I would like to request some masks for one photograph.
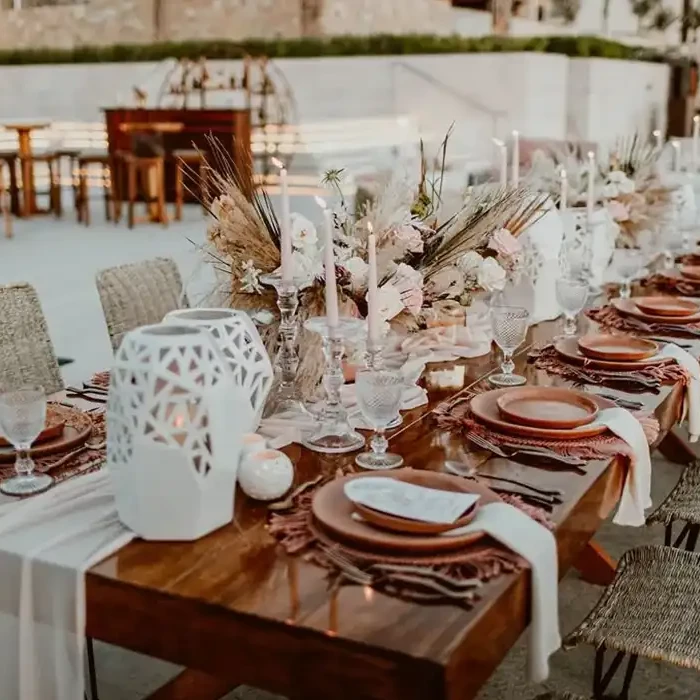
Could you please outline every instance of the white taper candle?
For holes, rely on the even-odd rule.
[[[293,282],[293,270],[292,248],[291,233],[291,222],[290,203],[288,187],[288,173],[282,162],[275,158],[271,160],[275,166],[279,168],[280,187],[281,191],[281,220],[280,224],[281,228],[280,241],[281,267],[281,272],[282,280],[286,282]]]
[[[375,347],[379,346],[380,336],[380,323],[378,307],[378,280],[376,250],[376,239],[370,223],[369,227],[370,233],[368,237],[368,292],[367,296],[368,306],[368,344]]]
[[[513,130],[512,135],[512,185],[516,187],[519,185],[520,150],[519,133],[517,130]]]
[[[588,151],[588,160],[589,164],[588,169],[587,209],[587,216],[591,219],[593,215],[595,203],[595,183],[596,159],[594,151]]]

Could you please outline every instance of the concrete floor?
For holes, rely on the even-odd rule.
[[[200,264],[198,255],[190,240],[201,244],[206,232],[200,209],[189,207],[184,221],[166,228],[142,225],[132,230],[104,222],[97,206],[90,229],[77,225],[69,214],[61,222],[47,217],[17,222],[13,240],[0,239],[0,284],[25,280],[35,285],[41,298],[57,354],[75,358],[76,362],[63,370],[67,382],[77,382],[110,364],[111,352],[94,281],[95,273],[103,268],[159,255],[174,257],[194,299],[207,292],[213,283],[211,272]],[[178,671],[174,666],[99,643],[96,648],[100,695],[103,700],[140,700],[161,685]],[[638,666],[631,697],[649,700],[696,698],[700,696],[700,675],[643,660]],[[533,697],[540,689],[531,687],[524,681],[525,645],[522,639],[481,693],[481,700],[522,700]],[[585,694],[589,692],[593,658],[592,649],[582,648],[567,652],[559,652],[553,659],[550,686]],[[566,633],[578,623],[596,602],[601,590],[587,585],[571,574],[561,584],[559,601],[562,632]],[[600,542],[616,557],[635,545],[663,542],[659,529],[620,528],[608,523],[600,533]],[[654,504],[676,483],[680,468],[656,459],[654,470]],[[249,689],[240,689],[228,696],[227,700],[271,700],[269,694]]]

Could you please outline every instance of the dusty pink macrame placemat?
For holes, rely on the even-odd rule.
[[[518,571],[527,565],[520,557],[488,538],[457,551],[430,555],[414,554],[391,554],[365,551],[335,540],[316,524],[312,512],[313,494],[326,481],[316,484],[295,498],[293,506],[286,512],[271,514],[268,529],[290,556],[299,556],[327,570],[331,586],[350,584],[364,585],[401,598],[421,602],[453,602],[469,608],[479,600],[479,590],[484,583],[506,574]],[[544,510],[527,505],[515,496],[501,496],[501,500],[518,508],[549,528],[554,527]]]
[[[700,296],[700,281],[694,281],[661,273],[657,273],[648,277],[641,281],[641,287],[647,289],[682,295],[682,296],[695,297]]]
[[[663,364],[647,365],[633,371],[608,373],[597,370],[589,366],[569,363],[557,351],[553,345],[549,344],[530,352],[528,359],[536,368],[566,379],[572,382],[577,386],[582,386],[587,384],[613,387],[630,391],[638,391],[658,393],[661,386],[679,383],[688,384],[689,378],[687,370],[672,360]]]
[[[645,336],[652,334],[656,334],[673,337],[679,337],[700,338],[700,323],[686,324],[660,323],[648,323],[635,318],[622,315],[611,304],[600,307],[587,310],[586,315],[592,320],[605,328],[623,331],[630,334]]]

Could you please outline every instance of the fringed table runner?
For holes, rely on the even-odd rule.
[[[332,586],[355,584],[366,586],[403,599],[419,602],[443,602],[447,600],[470,608],[481,598],[479,592],[483,584],[503,575],[521,570],[527,565],[520,557],[488,538],[457,551],[429,555],[377,552],[370,552],[332,539],[315,523],[312,511],[312,502],[315,491],[329,480],[311,482],[306,490],[297,494],[290,509],[283,513],[272,513],[268,528],[289,555],[297,555],[327,570]],[[547,528],[553,527],[544,510],[523,504],[519,497],[501,496],[502,501],[518,508]]]
[[[586,315],[592,320],[605,328],[617,330],[636,335],[647,336],[652,334],[674,337],[700,338],[700,323],[686,324],[660,323],[647,323],[635,318],[620,314],[612,305],[606,305],[586,311]]]
[[[677,273],[673,274],[657,273],[648,277],[641,282],[641,286],[646,289],[678,295],[690,297],[700,297],[700,281],[695,281],[682,277]]]
[[[669,358],[669,363],[648,365],[635,370],[621,371],[602,370],[588,366],[587,363],[577,364],[570,363],[558,353],[554,345],[549,344],[529,352],[528,359],[536,368],[571,381],[575,386],[591,385],[606,386],[626,391],[651,392],[658,393],[662,385],[672,385],[678,382],[687,384],[689,378],[687,370]]]
[[[71,420],[77,421],[92,420],[92,432],[86,442],[64,452],[34,459],[35,471],[39,473],[48,473],[53,477],[56,484],[76,476],[90,473],[101,468],[106,458],[106,428],[104,411],[100,410],[79,414],[75,418],[67,418],[67,425],[71,425]],[[15,472],[13,463],[2,463],[0,467],[0,480],[14,476]]]

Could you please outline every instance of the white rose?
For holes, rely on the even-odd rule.
[[[353,288],[362,288],[366,285],[369,266],[363,259],[357,256],[353,256],[342,263],[342,266],[349,272],[351,279],[351,284]]]
[[[483,258],[477,251],[469,251],[460,258],[457,264],[457,266],[466,278],[475,279],[481,267],[483,262]]]
[[[608,183],[603,187],[602,192],[603,197],[610,199],[616,198],[620,194],[619,189],[617,185],[612,183]]]
[[[402,301],[401,294],[398,289],[389,282],[378,289],[377,297],[378,311],[380,318],[384,321],[389,321],[403,311],[404,305]]]
[[[609,173],[607,178],[608,182],[613,183],[621,183],[628,179],[626,174],[622,171],[618,170],[614,170]]]
[[[628,178],[618,184],[618,189],[621,194],[632,194],[636,189],[634,181]]]
[[[318,242],[318,238],[316,229],[313,223],[301,214],[296,213],[292,213],[290,217],[290,224],[291,228],[290,232],[293,246],[296,250],[303,250],[316,246]]]
[[[485,258],[477,275],[478,284],[485,290],[489,292],[497,291],[501,291],[505,288],[506,282],[506,272],[494,258]]]

